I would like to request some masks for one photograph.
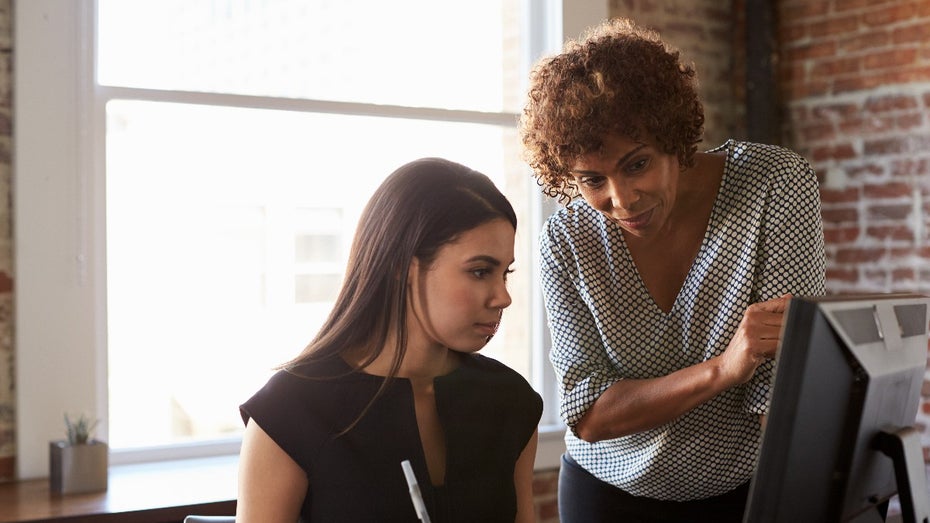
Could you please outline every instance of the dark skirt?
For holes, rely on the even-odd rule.
[[[597,523],[601,522],[648,523],[742,523],[749,490],[749,481],[731,491],[715,497],[682,502],[660,500],[632,495],[595,477],[566,454],[562,456],[558,487],[558,509],[561,523]]]

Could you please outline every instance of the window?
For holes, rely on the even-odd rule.
[[[510,0],[472,4],[418,0],[387,2],[332,0],[175,0],[155,2],[35,0],[16,10],[16,198],[18,459],[22,478],[47,472],[45,441],[59,437],[63,412],[91,412],[103,419],[98,432],[111,444],[113,463],[236,451],[241,424],[236,407],[267,379],[271,367],[292,357],[309,341],[335,295],[358,214],[379,180],[402,163],[421,156],[441,156],[470,165],[494,178],[520,213],[513,306],[507,311],[502,331],[484,351],[523,372],[547,398],[546,423],[555,423],[551,374],[545,359],[545,332],[533,264],[542,197],[519,158],[515,123],[528,63],[546,47],[558,10],[534,11],[545,3]],[[600,19],[604,2],[590,2],[594,7],[575,6],[576,28]]]

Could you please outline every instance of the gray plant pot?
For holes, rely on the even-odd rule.
[[[105,491],[108,485],[108,447],[106,443],[94,440],[86,444],[71,445],[64,441],[52,441],[49,446],[50,466],[50,490],[54,493],[66,494]]]

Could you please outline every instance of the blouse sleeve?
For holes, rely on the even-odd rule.
[[[595,319],[577,289],[577,266],[573,252],[564,230],[553,218],[546,222],[540,237],[540,274],[552,343],[549,356],[558,379],[560,398],[560,416],[573,433],[576,425],[601,394],[614,383],[621,379],[606,355]]]
[[[757,278],[754,293],[762,301],[778,297],[788,293],[798,296],[816,296],[825,294],[825,261],[823,228],[818,180],[811,166],[803,157],[780,148],[772,155],[770,183],[766,205],[766,214],[762,217]],[[767,412],[771,383],[774,376],[775,360],[770,360],[759,367],[748,389],[746,409],[761,415]]]

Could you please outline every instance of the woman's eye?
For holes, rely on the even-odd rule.
[[[480,279],[485,277],[492,272],[488,269],[484,268],[480,268],[478,269],[473,269],[471,272],[474,276]]]
[[[643,170],[647,167],[648,163],[648,158],[644,158],[634,162],[628,166],[627,170],[630,172],[639,172]]]
[[[580,179],[580,184],[586,187],[593,188],[599,187],[603,182],[603,178],[597,177],[588,177]]]

